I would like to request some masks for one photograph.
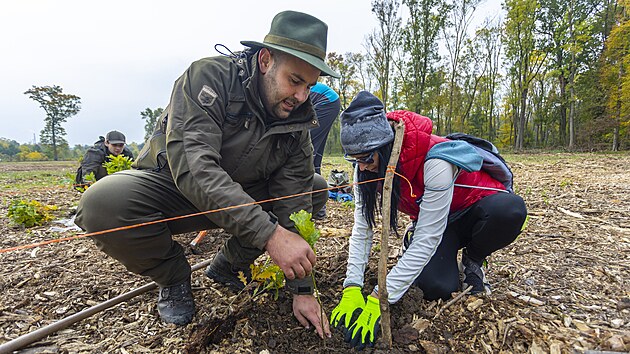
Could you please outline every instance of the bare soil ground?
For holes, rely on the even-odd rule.
[[[570,154],[521,157],[512,162],[518,192],[526,200],[530,217],[528,227],[515,243],[491,256],[487,273],[494,290],[490,296],[479,297],[467,296],[447,307],[441,302],[422,300],[420,291],[410,290],[399,303],[392,306],[393,350],[379,344],[365,353],[582,353],[590,351],[630,352],[630,154],[619,155]],[[322,340],[311,330],[303,329],[292,315],[291,296],[282,289],[276,301],[271,293],[252,299],[248,293],[238,294],[206,278],[201,270],[192,274],[197,313],[193,323],[181,328],[161,323],[156,310],[157,291],[153,290],[88,318],[38,341],[20,352],[27,353],[339,353],[349,351],[340,333],[333,331],[333,339]],[[120,264],[98,251],[90,239],[78,239],[25,250],[0,253],[0,345],[145,284],[149,280],[127,272]],[[318,223],[323,235],[318,244],[318,261],[315,274],[323,305],[328,315],[340,298],[345,271],[348,238],[352,225],[352,211],[330,199],[327,219]],[[51,225],[26,229],[12,227],[6,217],[8,201],[12,198],[34,199],[43,203],[57,205],[59,218],[67,217],[81,196],[66,186],[52,185],[24,189],[13,187],[24,181],[5,179],[0,194],[0,249],[66,236],[48,231]],[[212,258],[226,235],[220,230],[210,231],[200,248],[201,254],[188,254],[191,265]],[[15,170],[30,171],[35,179],[50,168],[62,168],[73,173],[73,165],[0,164],[0,174]],[[367,276],[366,295],[376,283],[378,252],[374,250]],[[395,264],[400,239],[391,238],[390,266]],[[196,235],[186,233],[175,238],[186,246]]]

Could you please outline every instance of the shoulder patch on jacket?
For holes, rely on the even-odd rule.
[[[216,100],[218,96],[216,92],[213,89],[206,85],[204,85],[198,96],[198,99],[202,106],[209,106],[213,105]]]

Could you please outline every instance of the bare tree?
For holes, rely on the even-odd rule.
[[[468,37],[468,28],[472,20],[476,8],[481,0],[454,0],[449,16],[448,24],[444,29],[445,44],[448,52],[449,66],[450,71],[449,80],[449,103],[448,114],[446,118],[446,128],[447,132],[452,132],[452,123],[455,113],[455,96],[457,81],[460,75],[459,71],[465,42]]]
[[[374,30],[366,39],[367,54],[375,74],[376,80],[379,85],[380,93],[385,109],[387,109],[388,93],[392,58],[395,46],[399,44],[401,19],[398,13],[399,5],[398,0],[374,0],[372,3],[372,11],[376,16],[379,22],[379,28]]]

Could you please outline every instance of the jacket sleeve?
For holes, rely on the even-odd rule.
[[[275,198],[282,197],[298,193],[311,192],[312,190],[314,176],[313,157],[313,148],[310,138],[310,134],[307,132],[299,135],[293,143],[282,147],[289,150],[289,156],[286,163],[271,176],[269,186],[269,194],[270,198]],[[290,215],[301,210],[312,212],[312,194],[305,194],[290,198],[284,198],[273,202],[273,212],[278,218],[280,225],[298,234],[293,222],[289,218]]]
[[[218,212],[206,214],[211,221],[237,237],[244,243],[263,250],[276,225],[258,204],[250,204],[255,201],[220,167],[222,138],[222,126],[225,115],[225,105],[228,90],[224,86],[229,85],[230,77],[211,77],[219,73],[210,72],[199,63],[194,63],[176,82],[171,96],[166,133],[166,154],[174,181],[181,192],[199,211],[207,211],[247,204],[247,205]]]
[[[81,162],[82,170],[82,174],[81,178],[84,183],[85,181],[85,177],[89,174],[93,172],[96,178],[97,177],[98,171],[101,166],[105,160],[105,157],[102,151],[94,148],[90,148],[86,153],[83,158]]]
[[[368,223],[362,212],[363,204],[363,199],[356,184],[354,188],[355,203],[354,218],[354,224],[349,242],[348,259],[346,278],[343,284],[344,288],[350,286],[356,286],[363,287],[364,283],[364,274],[369,259],[373,238],[373,232],[372,228]],[[354,177],[354,181],[358,181],[357,169],[355,166]]]
[[[454,189],[454,182],[457,172],[457,168],[448,162],[438,159],[426,160],[424,167],[424,180],[425,188],[415,229],[412,242],[406,251],[389,273],[387,277],[387,287],[390,303],[395,303],[400,299],[423,270],[434,254],[441,241],[448,222],[448,217]]]

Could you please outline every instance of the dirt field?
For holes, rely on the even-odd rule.
[[[467,296],[447,307],[443,302],[422,301],[420,292],[412,289],[392,309],[393,350],[386,350],[379,344],[365,353],[582,353],[590,351],[630,352],[630,154],[621,155],[567,154],[507,158],[515,173],[516,191],[526,199],[530,217],[526,230],[515,243],[491,256],[487,273],[493,288],[492,295],[485,297]],[[152,290],[55,333],[27,347],[22,353],[344,353],[349,350],[340,333],[333,331],[333,339],[321,340],[310,330],[303,329],[292,315],[291,296],[282,289],[276,301],[270,293],[253,299],[247,293],[239,295],[205,277],[201,270],[192,274],[197,314],[192,324],[181,328],[161,323],[156,310],[157,290]],[[127,272],[122,266],[99,251],[89,239],[77,239],[30,249],[0,253],[0,345],[147,283],[147,279]],[[53,224],[27,229],[11,227],[6,215],[10,198],[34,199],[44,203],[58,206],[57,218],[67,218],[80,196],[49,171],[56,168],[72,173],[73,164],[1,164],[0,249],[72,235],[47,231]],[[318,261],[315,274],[325,310],[328,315],[340,299],[345,270],[348,237],[352,226],[352,211],[329,199],[327,219],[318,224],[324,234],[318,243]],[[219,230],[209,232],[198,254],[188,254],[191,265],[211,259],[226,235]],[[366,295],[376,283],[378,252],[373,251],[367,276]],[[400,239],[391,238],[390,267],[396,260]],[[196,234],[183,234],[175,238],[186,246]],[[46,184],[34,183],[39,178],[59,181]]]

